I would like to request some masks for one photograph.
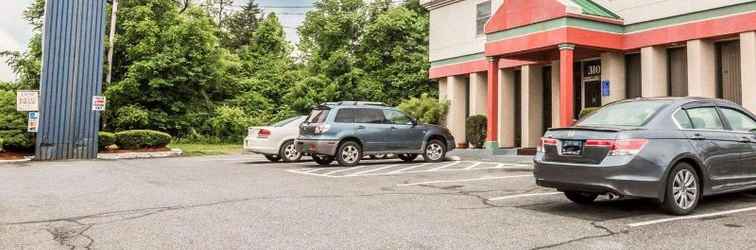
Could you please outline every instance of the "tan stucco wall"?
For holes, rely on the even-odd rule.
[[[430,10],[430,32],[429,53],[430,61],[434,61],[483,52],[485,43],[485,35],[476,35],[476,5],[488,0],[466,0],[439,8]],[[492,0],[492,16],[503,0]]]
[[[642,86],[642,97],[652,97],[667,96],[669,92],[668,82],[668,76],[667,74],[668,70],[667,63],[668,65],[667,51],[665,47],[646,47],[641,49]]]
[[[602,105],[605,105],[615,101],[626,99],[626,73],[625,58],[624,54],[607,52],[601,54],[601,79],[604,80],[609,81],[609,96],[602,96]]]
[[[521,117],[522,125],[522,138],[521,147],[528,148],[536,147],[542,135],[543,129],[543,90],[542,71],[543,67],[539,65],[527,65],[522,67],[521,93],[522,107]]]
[[[508,69],[506,70],[499,70],[500,75],[499,76],[500,81],[499,90],[499,111],[498,136],[499,134],[498,143],[500,147],[514,147],[514,135],[515,119],[514,115],[515,99],[515,95],[520,93],[515,93],[514,79],[515,75],[513,71]]]
[[[478,72],[470,74],[470,95],[469,99],[470,105],[470,115],[487,115],[487,95],[488,91],[487,80],[487,72]]]
[[[465,102],[467,102],[465,87],[466,79],[461,76],[452,76],[447,78],[447,90],[446,97],[450,104],[446,123],[457,143],[462,143],[466,142],[465,129],[465,117],[466,113],[465,106],[466,108]]]
[[[756,113],[756,32],[749,32],[740,34],[741,58],[741,72],[742,94],[742,105],[752,112]]]
[[[688,96],[711,97],[716,97],[716,52],[714,42],[707,40],[692,40],[687,42],[687,46],[688,84]]]
[[[597,3],[611,10],[620,16],[624,18],[626,24],[630,24],[662,18],[674,16],[699,11],[753,1],[751,0],[593,0]]]

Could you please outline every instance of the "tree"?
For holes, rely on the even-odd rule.
[[[252,38],[256,29],[261,21],[262,12],[261,10],[254,0],[249,0],[246,5],[244,5],[240,11],[234,12],[224,19],[224,25],[223,26],[228,36],[223,39],[223,46],[235,52],[245,46],[248,46],[252,44]]]
[[[428,56],[428,40],[429,18],[426,10],[409,7],[418,4],[417,0],[413,0],[402,6],[392,8],[380,14],[373,21],[366,25],[358,53],[359,61],[358,67],[362,68],[370,79],[362,82],[371,84],[362,88],[379,88],[381,92],[381,101],[394,105],[398,104],[399,100],[409,97],[418,96],[423,93],[433,92],[433,86],[427,77],[430,66]]]
[[[107,89],[106,93],[116,114],[119,108],[137,105],[150,114],[149,129],[168,131],[176,135],[184,135],[195,129],[201,129],[214,110],[216,105],[229,98],[236,89],[236,77],[239,66],[237,58],[221,47],[216,36],[217,28],[203,11],[191,5],[182,15],[177,4],[172,0],[131,0],[124,2],[121,13],[124,21],[119,24],[120,34],[116,50],[122,57],[119,61],[123,71],[122,75],[114,77],[115,83]]]
[[[39,88],[39,84],[41,72],[42,44],[42,26],[44,19],[44,14],[45,0],[35,0],[24,12],[24,19],[33,26],[33,35],[27,46],[28,48],[26,52],[10,51],[0,51],[0,57],[5,57],[7,62],[19,78],[17,83],[21,88],[34,89]]]

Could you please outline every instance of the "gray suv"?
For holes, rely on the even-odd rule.
[[[447,152],[454,149],[454,139],[448,129],[439,126],[420,124],[414,119],[395,108],[389,107],[381,103],[367,102],[340,102],[336,103],[325,103],[314,107],[307,119],[300,126],[300,134],[296,141],[296,147],[299,152],[310,154],[318,164],[327,165],[335,160],[342,166],[356,166],[365,155],[395,154],[401,159],[408,162],[412,161],[421,154],[426,162],[436,162],[443,161]]]

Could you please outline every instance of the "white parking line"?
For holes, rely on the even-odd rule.
[[[424,163],[422,164],[416,165],[400,169],[393,171],[392,171],[386,174],[394,174],[403,172],[409,170],[422,167],[429,165],[431,165],[428,163]]]
[[[385,169],[386,169],[390,168],[395,167],[400,165],[390,165],[386,166],[374,169],[367,170],[350,174],[344,176],[355,176],[363,174],[368,173],[379,171]]]
[[[629,227],[637,227],[650,225],[669,222],[675,221],[696,219],[712,217],[731,214],[744,212],[756,210],[756,207],[749,207],[745,208],[723,211],[703,214],[684,216],[667,218],[642,222],[628,224]]]
[[[364,165],[366,166],[350,167],[343,169],[332,171],[331,172],[323,173],[325,175],[330,175],[336,173],[345,172],[351,170],[364,169],[362,168],[372,167],[369,165]]]
[[[433,168],[426,171],[436,171],[449,167],[456,165],[462,162],[451,162],[453,163],[446,164],[439,167]]]
[[[486,200],[492,201],[496,201],[512,199],[520,198],[525,197],[540,196],[544,196],[562,194],[562,192],[549,192],[545,193],[536,193],[522,194],[505,196],[490,198]]]
[[[477,162],[463,169],[465,170],[469,170],[474,168],[482,164],[482,162]]]
[[[447,180],[431,181],[414,183],[398,184],[396,185],[399,186],[414,186],[431,184],[448,183],[472,182],[475,181],[494,180],[499,179],[520,178],[525,177],[532,177],[532,175],[517,175],[513,176],[506,176],[490,177],[486,177],[470,179]]]

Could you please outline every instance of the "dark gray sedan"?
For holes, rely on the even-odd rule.
[[[583,204],[593,202],[601,193],[622,197],[649,198],[658,200],[669,213],[680,215],[689,214],[696,208],[701,197],[756,188],[756,117],[750,112],[736,104],[725,100],[701,98],[642,98],[617,102],[606,106],[580,121],[574,127],[549,129],[542,139],[536,156],[534,173],[538,185],[557,189],[565,193],[566,197],[574,202]]]

